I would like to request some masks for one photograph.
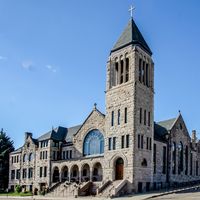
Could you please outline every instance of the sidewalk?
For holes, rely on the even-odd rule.
[[[188,192],[186,191],[196,190],[200,189],[200,185],[195,186],[179,189],[172,190],[168,191],[160,191],[152,193],[140,194],[132,195],[123,197],[119,197],[115,199],[117,200],[147,200],[153,198],[162,196],[170,194],[177,193],[185,191]],[[20,197],[4,196],[0,196],[0,200],[13,200],[18,199],[29,200],[33,199],[31,200],[82,200],[80,199],[85,200],[105,200],[109,198],[103,197],[94,197],[90,196],[86,197],[77,197],[79,198],[71,197],[53,197],[41,196],[37,195],[39,196]]]

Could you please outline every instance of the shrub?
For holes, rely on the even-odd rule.
[[[15,187],[15,191],[18,193],[20,193],[22,189],[20,185],[16,185]]]

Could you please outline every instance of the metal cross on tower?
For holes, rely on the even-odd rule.
[[[134,9],[136,8],[131,5],[130,9],[128,10],[130,13],[132,19],[133,17],[133,10],[136,10]]]

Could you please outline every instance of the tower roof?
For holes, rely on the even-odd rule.
[[[146,51],[151,55],[152,55],[152,53],[149,47],[143,37],[133,19],[134,18],[131,18],[128,23],[128,24],[123,32],[116,43],[111,51],[112,52],[113,52],[120,49],[125,47],[131,44],[136,45],[138,45]]]

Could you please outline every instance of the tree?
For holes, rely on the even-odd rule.
[[[0,190],[4,190],[8,187],[9,173],[9,156],[10,152],[14,151],[13,141],[9,138],[3,130],[4,129],[1,129],[0,134]]]

